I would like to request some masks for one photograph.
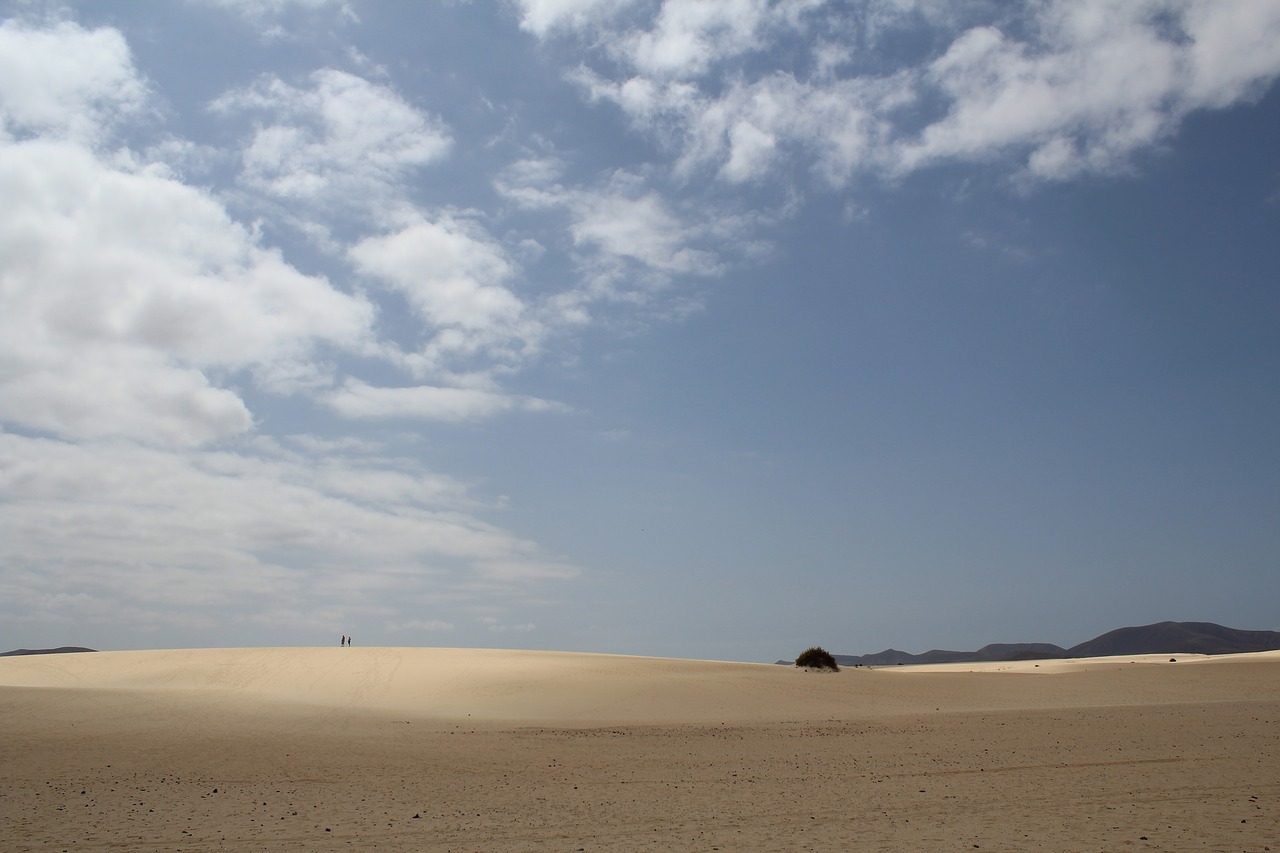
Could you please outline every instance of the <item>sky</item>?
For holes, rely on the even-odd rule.
[[[836,653],[976,647],[991,642],[1079,643],[1112,628],[1173,619],[1280,630],[1280,1],[920,2],[913,0],[480,0],[414,4],[335,0],[0,2],[0,649],[84,645],[99,649],[334,645],[346,633],[359,645],[525,648],[769,662],[818,643]]]

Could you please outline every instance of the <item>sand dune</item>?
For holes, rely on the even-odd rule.
[[[685,721],[774,714],[776,702],[802,710],[811,699],[820,703],[840,694],[814,679],[799,680],[794,672],[771,666],[587,654],[491,650],[400,648],[286,648],[278,649],[223,649],[114,652],[54,660],[27,660],[0,670],[0,685],[150,691],[228,702],[317,705],[359,711],[391,711],[439,719],[468,718],[529,722],[628,722]],[[782,678],[802,688],[799,694],[780,690]]]
[[[395,712],[442,720],[465,718],[510,722],[566,724],[728,722],[847,718],[886,713],[917,713],[946,708],[951,712],[1252,698],[1280,660],[1280,651],[1227,656],[1161,655],[1029,662],[973,663],[849,669],[836,673],[813,673],[776,665],[533,651],[372,647],[162,650],[19,658],[0,661],[0,686],[163,692],[167,699],[250,705],[257,708],[298,704],[370,712]],[[1073,675],[1050,683],[991,677],[997,675]]]
[[[818,675],[780,666],[545,652],[357,647],[143,651],[0,659],[0,771],[6,781],[0,808],[5,850],[181,849],[186,850],[667,850],[921,849],[1090,850],[1139,849],[1280,850],[1280,652],[1205,658],[1187,655],[860,669]]]

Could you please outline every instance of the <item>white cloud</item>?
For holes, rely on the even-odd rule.
[[[88,144],[101,143],[118,122],[143,112],[147,101],[147,86],[134,68],[128,45],[119,31],[107,28],[88,30],[67,21],[48,28],[28,27],[13,19],[0,23],[0,135],[33,134],[73,140]]]
[[[516,162],[502,172],[493,185],[500,194],[520,208],[538,213],[541,224],[569,235],[577,280],[572,288],[541,298],[536,313],[549,333],[598,323],[618,328],[638,328],[653,319],[677,320],[702,309],[702,293],[690,279],[720,277],[737,261],[760,257],[768,252],[767,241],[750,238],[770,217],[757,212],[741,213],[695,199],[685,202],[674,201],[650,184],[650,177],[623,170],[613,171],[587,186],[565,186],[559,158],[550,157]]]
[[[566,32],[586,36],[596,41],[609,55],[645,75],[660,78],[686,78],[700,76],[719,63],[768,46],[771,35],[801,29],[804,14],[823,5],[821,0],[668,0],[655,4],[586,0],[517,0],[523,11],[522,27],[540,37],[552,37]],[[635,26],[631,9],[638,5],[654,10],[650,27]]]
[[[1224,3],[1202,0],[1185,10],[1182,23],[1190,42],[1186,49],[1191,72],[1191,80],[1184,97],[1189,104],[1212,108],[1221,108],[1256,95],[1280,72],[1280,60],[1275,46],[1280,39],[1280,4],[1273,2],[1254,2]]]
[[[522,9],[521,27],[539,36],[544,36],[559,28],[578,29],[585,28],[598,21],[603,21],[635,4],[638,0],[517,0],[517,5]]]
[[[379,607],[385,622],[411,623],[415,607],[444,600],[470,601],[519,596],[531,581],[571,577],[577,570],[544,558],[536,545],[458,510],[449,491],[413,489],[412,480],[436,476],[401,458],[314,456],[249,452],[169,452],[116,442],[75,444],[0,433],[0,591],[0,618],[10,625],[19,617],[40,620],[72,619],[104,627],[129,619],[148,624],[209,621],[228,602],[236,602],[238,620],[270,619],[287,610],[320,629],[333,624],[333,612]],[[395,592],[393,605],[383,603],[388,589]]]
[[[331,439],[303,434],[288,436],[281,444],[267,437],[256,437],[245,451],[281,460],[283,470],[294,476],[295,468],[306,467],[306,481],[315,488],[366,505],[406,503],[432,508],[477,510],[486,508],[482,503],[471,497],[465,484],[446,475],[424,470],[410,458],[392,455],[382,444],[353,436]],[[351,477],[352,468],[360,468],[360,477]]]
[[[5,377],[0,383],[0,418],[12,424],[67,437],[82,439],[126,436],[152,443],[179,446],[201,444],[248,431],[252,426],[252,416],[242,400],[232,391],[213,387],[199,370],[174,368],[161,356],[119,348],[96,352],[62,353],[40,361],[10,348],[0,359]]]
[[[694,247],[691,243],[705,237],[710,226],[675,211],[659,193],[647,188],[644,179],[624,171],[615,172],[599,186],[590,188],[567,188],[555,182],[560,173],[554,161],[520,161],[504,172],[496,186],[503,195],[527,208],[538,210],[564,210],[570,218],[568,229],[575,245],[598,253],[608,259],[634,261],[656,272],[667,274],[719,275],[725,267],[713,251]]]
[[[880,115],[908,99],[901,77],[844,80],[815,84],[802,82],[789,74],[774,74],[753,83],[733,86],[720,97],[693,111],[685,148],[676,167],[679,173],[687,176],[708,165],[715,166],[721,178],[732,183],[761,180],[773,174],[781,155],[802,154],[810,161],[813,171],[831,185],[844,185],[853,173],[879,166],[890,127]]]
[[[517,271],[500,245],[474,222],[444,214],[432,221],[417,217],[396,232],[366,237],[350,248],[347,255],[355,269],[370,282],[402,294],[421,322],[423,343],[416,351],[398,356],[399,363],[417,377],[432,376],[446,378],[453,384],[491,384],[493,373],[517,369],[538,353],[549,329],[507,284]]]
[[[635,260],[656,270],[668,273],[711,275],[721,272],[718,260],[712,252],[689,247],[687,238],[698,230],[675,215],[662,197],[655,192],[642,190],[627,175],[617,175],[605,191],[577,194],[573,203],[575,218],[570,230],[576,244],[593,246],[610,256]]]
[[[216,113],[266,113],[268,122],[257,127],[242,154],[242,180],[250,187],[274,197],[316,206],[341,204],[369,215],[379,214],[389,206],[398,210],[404,180],[412,170],[445,158],[451,146],[451,134],[441,122],[416,109],[390,89],[337,69],[322,69],[311,73],[308,88],[295,87],[274,76],[263,77],[253,87],[224,94],[210,105]]]
[[[677,173],[686,178],[708,167],[722,180],[735,184],[790,173],[793,159],[799,156],[826,182],[841,187],[860,174],[893,178],[942,162],[1005,160],[1011,173],[1035,180],[1060,180],[1085,172],[1111,172],[1126,168],[1135,154],[1167,138],[1191,110],[1224,107],[1255,95],[1280,73],[1280,4],[1094,0],[962,9],[893,4],[854,7],[833,3],[760,4],[749,0],[664,0],[648,18],[591,19],[594,42],[607,62],[579,65],[565,72],[593,99],[615,102],[636,127],[678,152]],[[930,61],[905,64],[899,56],[877,54],[884,33],[910,26],[948,46]],[[811,54],[788,70],[749,57],[769,55],[793,31],[806,34]],[[832,47],[831,31],[857,42],[871,60]],[[956,31],[959,19],[983,14],[989,20]],[[533,29],[548,39],[557,31]]]
[[[350,378],[341,388],[324,396],[324,402],[344,417],[373,419],[394,418],[409,418],[447,422],[460,422],[478,420],[509,411],[547,411],[564,409],[560,405],[535,398],[521,397],[476,389],[430,386],[396,387],[376,387]]]
[[[686,125],[702,111],[708,108],[712,99],[701,92],[695,83],[678,80],[659,80],[638,75],[616,80],[611,80],[582,65],[566,73],[569,80],[578,84],[592,101],[607,101],[616,103],[637,129],[658,136],[665,144],[678,145],[687,130]]]
[[[1009,148],[1031,150],[1026,167],[1035,178],[1063,179],[1080,172],[1109,171],[1126,166],[1132,154],[1168,136],[1187,113],[1195,109],[1226,106],[1280,73],[1280,56],[1273,48],[1280,36],[1280,6],[1273,4],[1068,4],[1049,6],[1039,19],[1040,39],[1032,43],[1015,43],[991,29],[974,29],[961,36],[930,70],[930,80],[953,98],[951,111],[922,134],[918,143],[904,148],[901,162],[907,169],[938,159],[988,157]]]
[[[638,70],[647,75],[685,77],[702,75],[710,65],[722,58],[741,54],[757,45],[757,31],[771,8],[765,0],[720,0],[714,3],[703,0],[667,0],[661,6],[652,29],[633,32],[624,37],[614,48]]]
[[[248,430],[252,421],[239,395],[216,379],[243,369],[276,389],[301,381],[317,381],[308,366],[317,343],[356,349],[368,345],[373,308],[364,300],[338,292],[322,279],[300,274],[230,218],[220,205],[203,192],[150,171],[125,172],[104,165],[82,147],[67,143],[25,142],[0,147],[0,257],[4,258],[0,289],[5,307],[0,317],[0,419],[67,437],[119,436],[169,444],[195,444]]]
[[[73,142],[25,141],[0,147],[0,249],[4,254],[4,314],[0,318],[0,420],[68,438],[124,437],[155,444],[198,445],[251,430],[253,415],[232,382],[239,376],[272,393],[319,392],[336,382],[334,367],[319,356],[322,345],[388,359],[414,373],[483,388],[374,389],[352,380],[324,398],[333,409],[353,417],[405,415],[458,421],[512,409],[546,409],[550,404],[502,395],[491,390],[493,369],[513,370],[537,351],[546,329],[505,284],[514,271],[499,246],[476,225],[444,215],[430,222],[402,203],[400,183],[408,170],[444,156],[450,141],[441,128],[387,89],[341,72],[323,69],[303,91],[272,77],[218,100],[216,111],[267,110],[273,123],[259,129],[246,152],[243,179],[260,190],[301,206],[387,203],[398,230],[358,241],[346,256],[365,277],[403,293],[428,331],[422,350],[406,354],[374,338],[374,306],[364,298],[344,294],[319,277],[302,275],[232,219],[207,192],[183,185],[162,168],[139,166],[128,151],[106,153],[113,166]],[[100,92],[69,72],[52,75],[42,113],[21,103],[6,120],[59,136],[79,114],[94,119]],[[110,66],[132,80],[127,47],[114,30],[92,34],[68,24],[30,39],[43,48],[106,45],[116,64],[88,61],[77,67],[82,77]],[[101,138],[92,123],[79,126],[78,136]]]
[[[476,227],[460,220],[444,218],[435,222],[420,220],[394,233],[365,238],[351,248],[349,254],[358,271],[367,276],[375,277],[403,293],[424,320],[434,327],[454,327],[475,331],[516,324],[525,309],[519,298],[502,284],[514,272],[501,248]]]
[[[1093,5],[1055,7],[1041,19],[1041,43],[1015,42],[993,27],[973,28],[959,37],[929,68],[924,80],[944,93],[952,103],[947,115],[924,130],[918,140],[901,147],[897,167],[910,170],[940,159],[986,159],[1012,147],[1032,150],[1030,169],[1040,177],[1067,177],[1075,171],[1107,170],[1122,164],[1132,151],[1150,144],[1165,134],[1182,109],[1168,107],[1186,85],[1181,68],[1184,48],[1162,37],[1138,4],[1110,9],[1102,16]]]

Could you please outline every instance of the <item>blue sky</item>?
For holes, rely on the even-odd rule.
[[[327,644],[346,632],[363,645],[484,646],[770,661],[816,643],[844,653],[1037,641],[1070,645],[1115,627],[1172,619],[1280,629],[1280,287],[1280,2],[838,3],[815,0],[526,0],[409,4],[316,0],[193,0],[166,4],[0,2],[0,647],[124,648]]]

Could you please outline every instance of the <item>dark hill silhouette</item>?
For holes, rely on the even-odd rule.
[[[1262,651],[1280,649],[1280,632],[1240,630],[1225,627],[1212,623],[1167,621],[1145,626],[1122,628],[1107,633],[1071,648],[1068,653],[1074,657],[1085,657],[1178,652],[1210,655]]]
[[[0,653],[0,656],[34,655],[91,652],[96,650],[84,647],[71,647],[65,646],[51,649],[19,649]]]
[[[1150,625],[1117,629],[1068,649],[1048,643],[989,644],[976,651],[931,650],[918,655],[893,649],[866,655],[833,655],[840,666],[884,666],[921,664],[1005,661],[1168,653],[1225,654],[1275,650],[1280,649],[1280,632],[1234,629],[1211,623],[1166,621]],[[777,661],[789,665],[791,661]]]
[[[930,650],[919,655],[888,648],[882,652],[859,656],[847,655],[834,655],[840,666],[878,666],[932,663],[953,663],[983,661],[999,661],[1062,658],[1069,657],[1067,650],[1055,645],[1040,643],[1023,644],[990,644],[977,651]]]

